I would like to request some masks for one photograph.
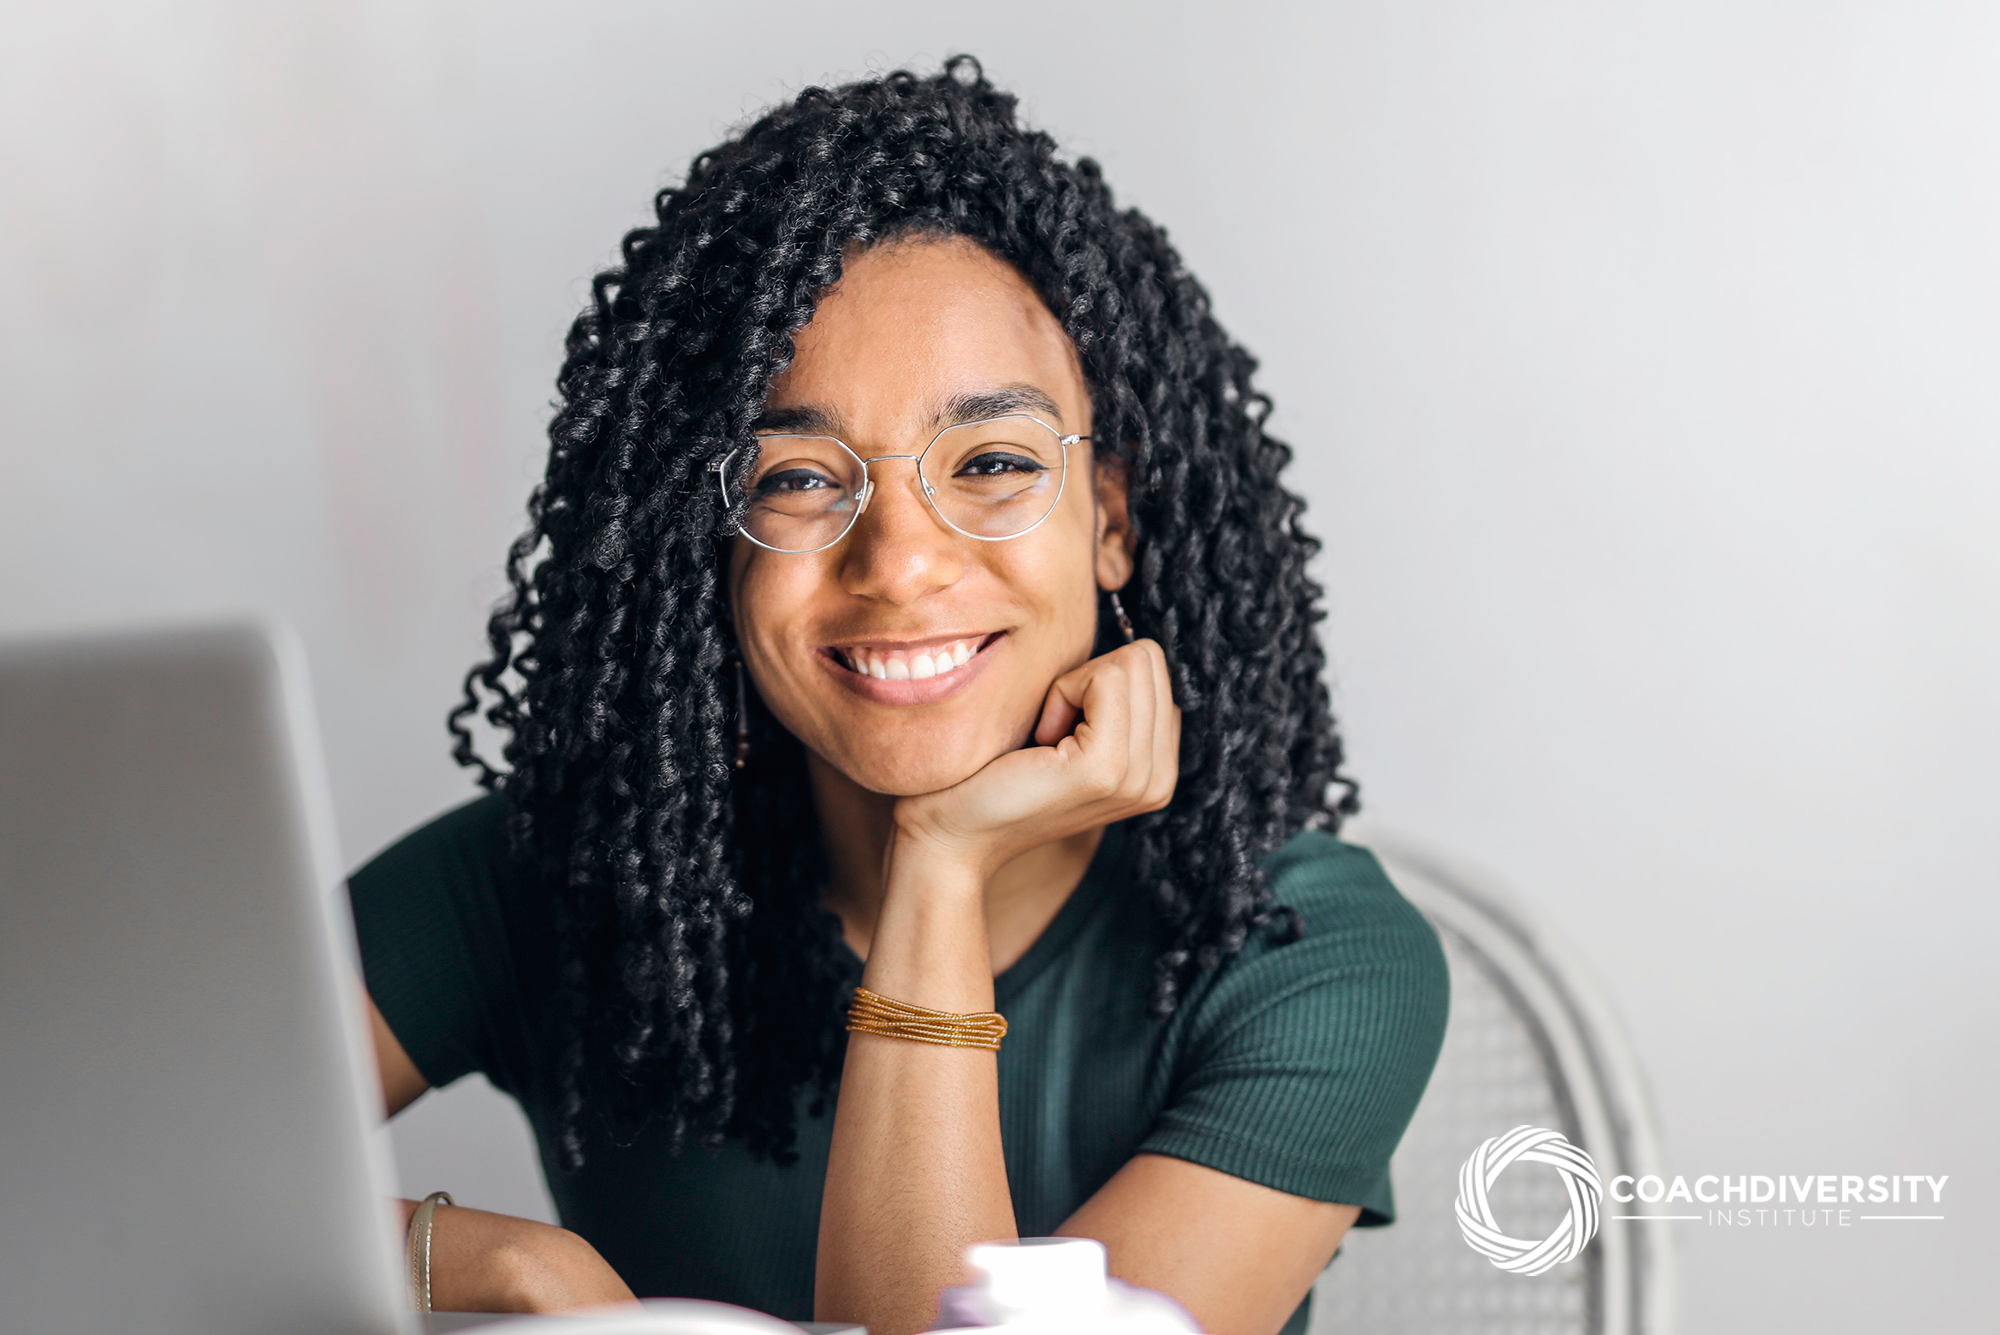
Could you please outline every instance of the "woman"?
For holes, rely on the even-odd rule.
[[[811,90],[699,159],[625,246],[569,335],[548,471],[509,563],[512,587],[451,726],[490,794],[406,837],[352,879],[388,1107],[475,1069],[522,1102],[567,1230],[446,1206],[433,1220],[432,1299],[437,1308],[542,1309],[646,1295],[702,1296],[899,1335],[928,1327],[971,1242],[1060,1232],[1102,1239],[1119,1277],[1172,1294],[1210,1331],[1299,1329],[1307,1290],[1350,1226],[1389,1220],[1388,1159],[1423,1089],[1442,1034],[1446,981],[1435,938],[1366,854],[1331,837],[1354,802],[1326,698],[1310,554],[1247,353],[1227,340],[1160,230],[1114,204],[1093,162],[1063,163],[965,57],[939,74]],[[504,774],[478,759],[465,723],[478,712],[506,734]]]

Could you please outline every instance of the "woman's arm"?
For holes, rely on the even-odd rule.
[[[1129,1162],[1058,1230],[1063,1235],[1094,1238],[1106,1244],[1113,1276],[1169,1294],[1189,1310],[1203,1330],[1245,1335],[1269,1335],[1283,1327],[1360,1213],[1357,1206],[1325,1203],[1285,1193],[1194,1163],[1155,1154],[1140,1154]]]
[[[429,1085],[392,1031],[371,998],[369,1002],[371,1033],[386,1117],[393,1117],[429,1089]]]
[[[1179,724],[1162,651],[1144,639],[1084,665],[1056,682],[1035,735],[1039,746],[1004,755],[955,788],[898,802],[880,913],[869,946],[864,986],[897,1000],[953,1012],[987,1011],[993,1007],[993,968],[985,905],[986,883],[1000,867],[1027,850],[1167,804],[1177,776]],[[990,1051],[940,1047],[870,1034],[850,1034],[835,1120],[821,1214],[815,1305],[819,1319],[858,1321],[876,1335],[906,1335],[931,1325],[941,1289],[963,1281],[962,1253],[975,1242],[1017,1236],[1000,1135],[996,1059]]]
[[[636,1301],[631,1290],[585,1239],[564,1229],[536,1221],[460,1207],[439,1206],[432,1219],[432,1308],[438,1311],[505,1313],[542,1313]],[[417,1203],[405,1201],[405,1226]]]
[[[860,1321],[875,1335],[901,1335],[931,1326],[940,1289],[958,1281],[965,1248],[978,1241],[1017,1235],[1002,1153],[995,1054],[990,1051],[936,1046],[869,1034],[850,1034],[824,1187],[815,1290],[815,1314],[819,1319]],[[980,878],[947,859],[917,855],[905,844],[892,853],[883,908],[862,982],[875,992],[923,1006],[960,1013],[992,1010],[993,985]]]
[[[566,1230],[540,1222],[466,1208],[439,1206],[432,1219],[432,1307],[439,1311],[486,1312],[546,1312],[635,1300],[631,1290],[586,1240]],[[371,1000],[369,1008],[377,1068],[387,1114],[393,1117],[430,1087]],[[402,1201],[405,1229],[418,1202]]]

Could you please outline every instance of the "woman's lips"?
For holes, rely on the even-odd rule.
[[[852,643],[826,647],[821,656],[844,684],[867,699],[886,704],[913,704],[937,701],[962,690],[984,666],[1005,632],[982,635],[949,636],[925,641],[892,644],[877,642]]]

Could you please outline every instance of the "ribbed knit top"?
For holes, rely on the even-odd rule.
[[[1297,940],[1266,930],[1191,989],[1172,1020],[1151,1020],[1145,1006],[1157,938],[1152,912],[1132,883],[1120,829],[1112,827],[1080,884],[1039,939],[996,980],[996,1006],[1009,1023],[997,1060],[1004,1156],[1021,1235],[1049,1235],[1136,1153],[1167,1154],[1299,1196],[1360,1206],[1362,1227],[1389,1223],[1394,1213],[1388,1162],[1426,1084],[1444,1033],[1448,987],[1445,961],[1429,923],[1395,891],[1371,853],[1318,832],[1302,832],[1269,860],[1274,895],[1300,915]],[[532,875],[507,857],[501,802],[489,796],[451,811],[391,846],[350,879],[367,987],[392,1030],[433,1087],[478,1070],[522,1105],[548,1165],[554,1165],[556,1052],[549,1020],[554,971],[545,896]],[[811,1319],[819,1208],[833,1117],[801,1112],[796,1163],[781,1167],[733,1146],[672,1152],[661,1136],[642,1132],[626,1147],[597,1142],[580,1172],[547,1174],[564,1225],[588,1239],[640,1295],[702,1297],[745,1305],[796,1321]],[[1304,1327],[1304,1306],[1286,1328]]]

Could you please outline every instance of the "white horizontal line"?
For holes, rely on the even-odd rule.
[[[1894,1215],[1890,1216],[1858,1216],[1862,1220],[1943,1220],[1946,1216],[1938,1215]]]
[[[1700,1220],[1705,1216],[1697,1215],[1655,1215],[1642,1214],[1638,1215],[1617,1215],[1611,1216],[1612,1219],[1623,1220],[1644,1220],[1648,1219],[1663,1220]]]

